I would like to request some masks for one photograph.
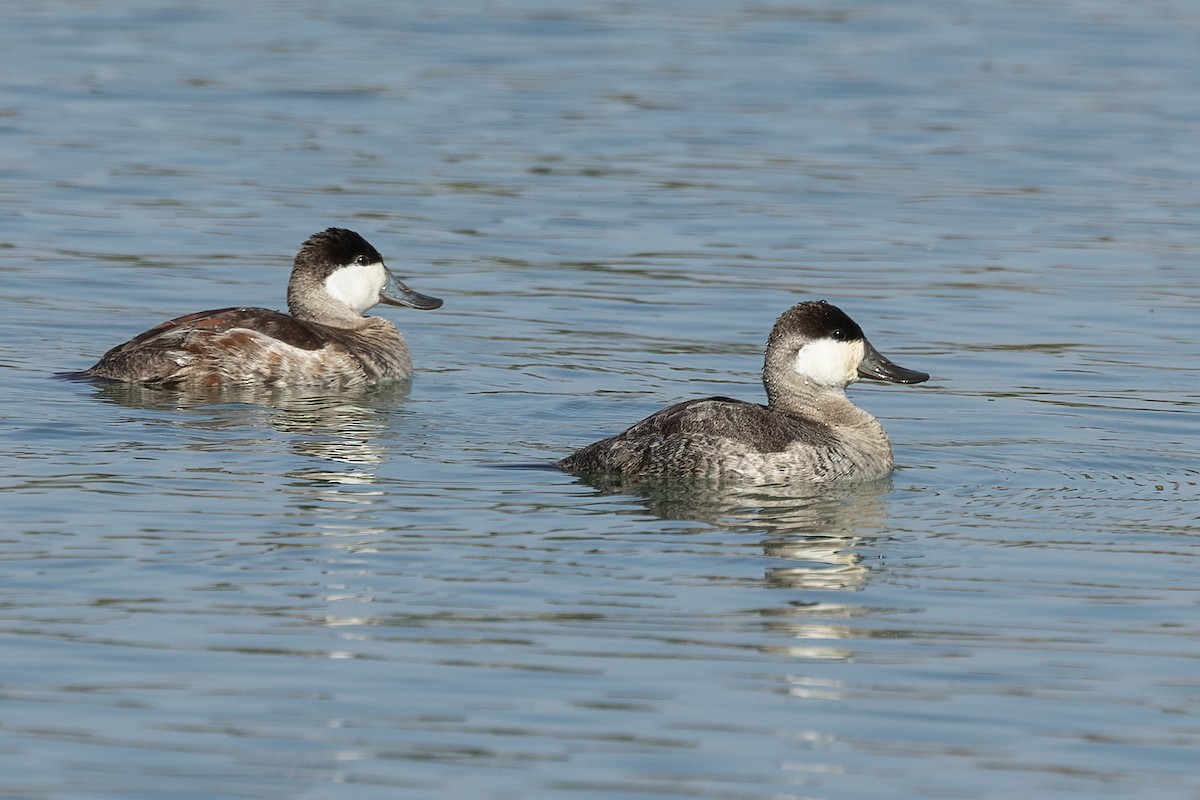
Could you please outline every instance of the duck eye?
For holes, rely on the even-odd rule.
[[[359,255],[355,258],[354,262],[356,265],[363,266],[367,265],[368,261],[365,255]]]
[[[837,341],[846,341],[847,339],[846,333],[844,329],[838,328],[830,332],[830,337]]]

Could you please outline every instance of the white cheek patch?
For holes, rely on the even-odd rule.
[[[794,365],[795,371],[803,378],[822,385],[833,386],[844,386],[854,381],[857,377],[857,369],[865,354],[864,346],[861,340],[845,342],[828,339],[822,339],[805,344],[797,354]]]
[[[350,265],[339,269],[328,276],[325,281],[326,292],[334,299],[344,304],[360,315],[380,302],[379,295],[386,282],[386,272],[381,262],[367,265]]]

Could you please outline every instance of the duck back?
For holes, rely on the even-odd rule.
[[[391,323],[379,318],[365,318],[362,328],[346,329],[324,325],[265,308],[234,307],[193,313],[169,320],[108,351],[85,375],[112,380],[184,387],[217,387],[225,385],[256,384],[272,386],[324,385],[343,386],[411,376],[411,357],[401,334]]]
[[[561,469],[578,473],[636,475],[645,478],[679,477],[726,478],[740,477],[771,481],[804,480],[821,483],[864,468],[869,475],[884,474],[892,467],[891,447],[881,426],[868,415],[850,430],[840,430],[805,415],[785,413],[762,405],[723,397],[714,397],[678,403],[648,417],[622,433],[587,446],[556,463]]]

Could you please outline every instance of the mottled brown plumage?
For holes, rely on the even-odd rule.
[[[845,396],[845,387],[859,376],[904,383],[924,382],[929,375],[901,368],[881,356],[870,346],[858,325],[836,307],[822,301],[799,304],[780,316],[769,337],[762,376],[768,397],[767,406],[721,397],[686,401],[657,412],[618,435],[590,444],[556,463],[562,469],[581,474],[656,479],[690,477],[723,480],[826,483],[845,479],[868,480],[886,475],[894,464],[888,434],[873,416],[853,405]]]
[[[415,293],[390,275],[376,249],[351,230],[332,228],[308,238],[296,258],[288,290],[289,314],[263,308],[233,307],[188,314],[163,323],[108,351],[85,375],[110,380],[182,387],[214,387],[237,385],[344,387],[410,377],[412,368],[410,353],[401,333],[387,319],[362,315],[379,302],[421,308],[438,308],[442,301]]]

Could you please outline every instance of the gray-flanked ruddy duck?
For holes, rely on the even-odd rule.
[[[385,265],[379,252],[355,231],[333,227],[308,238],[296,256],[287,291],[288,314],[263,308],[235,307],[192,313],[163,323],[108,351],[84,376],[184,388],[239,386],[311,387],[315,386],[348,387],[411,377],[411,356],[402,334],[389,320],[363,315],[378,303],[436,310],[444,301],[417,293],[398,280]]]
[[[641,480],[682,477],[726,481],[826,483],[845,480],[869,480],[886,476],[894,466],[891,443],[880,422],[846,398],[845,388],[860,377],[905,384],[925,382],[930,375],[895,365],[872,347],[857,324],[840,309],[822,300],[797,304],[779,317],[768,338],[762,377],[768,400],[767,406],[723,397],[686,401],[657,412],[622,433],[587,446],[555,463],[562,469],[579,474]]]

